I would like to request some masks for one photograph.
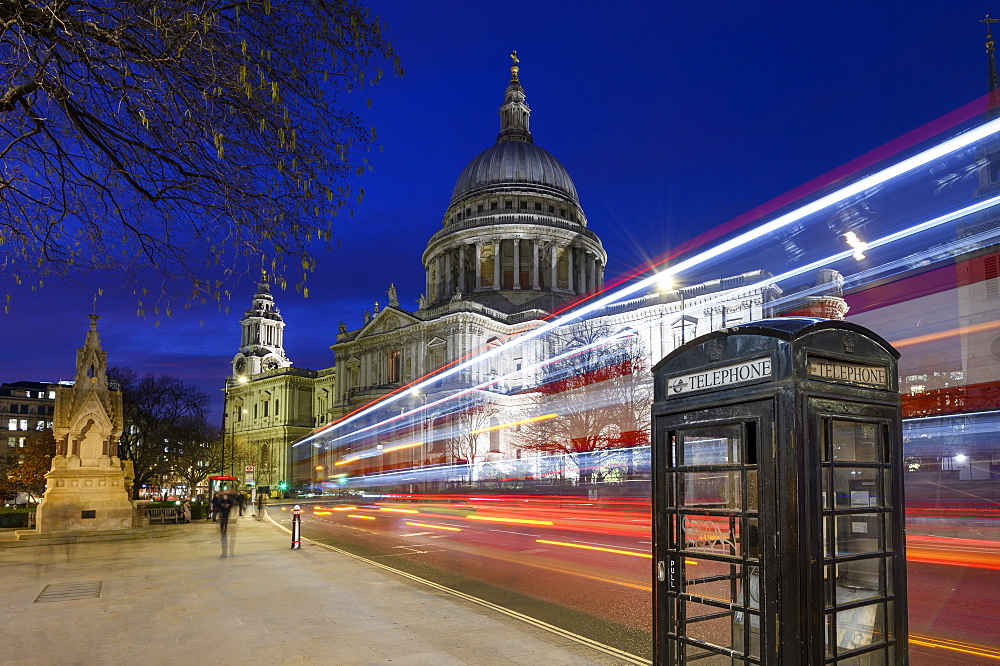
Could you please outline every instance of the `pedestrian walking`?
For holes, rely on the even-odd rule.
[[[257,520],[262,520],[263,514],[264,514],[266,493],[261,493],[257,495]]]
[[[236,495],[236,502],[238,506],[238,514],[241,518],[243,516],[243,512],[246,499],[243,492],[237,492]]]
[[[219,493],[212,496],[211,505],[210,516],[213,523],[217,520],[219,508],[220,497]]]
[[[228,529],[228,523],[231,509],[233,505],[233,500],[228,493],[224,493],[219,497],[218,508],[218,521],[220,524],[220,532],[224,540]]]
[[[191,508],[190,501],[185,501],[182,506],[182,515],[184,523],[191,523],[192,519],[192,512]]]

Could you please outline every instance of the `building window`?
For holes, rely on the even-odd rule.
[[[387,379],[388,383],[396,383],[400,381],[401,357],[401,350],[392,350],[387,353]]]
[[[559,216],[563,218],[567,217],[566,216],[565,210],[564,208],[560,208],[559,212]]]
[[[556,272],[557,276],[556,286],[560,289],[569,289],[569,254],[567,248],[559,248],[557,252],[557,261]]]
[[[540,202],[535,202],[534,205],[534,209],[536,212],[540,212],[542,210],[542,206]]]
[[[548,212],[549,214],[553,214],[554,212],[554,206],[550,205],[548,207]]]
[[[528,206],[528,202],[526,201],[520,201],[520,202],[519,206],[520,210],[527,210]]]
[[[279,403],[278,399],[275,399],[274,402],[275,403],[274,414],[277,416],[279,413]]]
[[[986,290],[986,300],[997,300],[1000,296],[1000,279],[998,279],[998,259],[997,254],[984,258],[984,274]]]
[[[263,401],[262,406],[262,413],[263,417],[268,417],[269,415],[269,401]]]
[[[512,210],[513,206],[513,202],[511,200],[507,200],[506,202],[505,200],[505,210]]]
[[[27,419],[21,419],[19,422],[19,429],[22,430],[27,431],[28,429],[28,423]]]
[[[497,209],[497,202],[491,202],[490,205],[490,210],[492,211],[496,211]]]
[[[480,287],[492,287],[494,283],[494,268],[495,260],[493,243],[485,243],[481,246],[480,259]]]
[[[490,425],[493,429],[489,433],[489,452],[494,453],[500,453],[500,429],[495,426],[499,426],[499,421],[494,416],[490,420]]]
[[[253,407],[253,418],[256,419],[258,418],[258,405],[255,403]]]
[[[483,204],[478,204],[477,207],[477,213],[482,213],[484,212],[484,208]]]

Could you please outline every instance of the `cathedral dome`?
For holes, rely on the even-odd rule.
[[[607,256],[597,235],[587,228],[587,220],[579,202],[577,190],[565,167],[551,154],[535,145],[530,129],[530,112],[520,80],[517,53],[512,51],[511,77],[499,110],[500,130],[495,143],[475,156],[460,173],[439,230],[429,240],[422,259],[425,268],[427,290],[421,300],[421,309],[462,308],[471,302],[507,316],[532,311],[553,311],[566,301],[601,288]]]
[[[574,203],[578,203],[577,190],[567,171],[551,154],[529,142],[520,140],[507,140],[489,147],[474,158],[464,169],[458,179],[451,198],[453,204],[467,197],[482,194],[495,187],[514,186],[523,189],[538,189],[539,193],[565,197]]]

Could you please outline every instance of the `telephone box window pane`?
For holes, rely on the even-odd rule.
[[[686,472],[679,475],[682,491],[682,506],[687,507],[693,507],[717,509],[739,509],[741,505],[741,473],[737,471],[713,471],[709,472]]]
[[[737,591],[741,584],[743,569],[741,565],[686,556],[682,559],[684,563],[684,592],[696,596],[714,600],[726,604],[739,603]]]
[[[748,560],[755,561],[759,560],[760,556],[760,537],[758,523],[758,519],[754,517],[749,517],[745,519],[746,521],[746,531],[739,534],[737,540],[743,549],[743,554]]]
[[[835,467],[833,471],[834,477],[835,508],[839,509],[848,508],[857,508],[883,505],[877,484],[878,478],[878,470],[874,468],[863,468]]]
[[[836,599],[836,605],[841,606],[861,601],[880,598],[885,596],[880,573],[881,558],[875,558],[841,563],[836,565],[836,579],[835,583]]]
[[[735,464],[740,463],[740,426],[736,424],[728,424],[694,429],[683,432],[682,458],[678,463],[685,466],[700,465]]]
[[[727,648],[732,648],[732,633],[733,627],[732,612],[715,606],[704,604],[689,600],[685,602],[684,608],[686,616],[685,633],[691,638],[717,646]]]
[[[734,662],[731,657],[722,654],[711,652],[699,646],[689,644],[685,646],[685,663],[689,663],[707,666],[732,666]]]
[[[836,550],[836,555],[850,555],[880,552],[882,541],[882,527],[881,514],[873,513],[871,514],[848,514],[836,516],[837,541]]]
[[[683,519],[683,546],[686,550],[695,552],[726,556],[734,556],[738,554],[737,546],[730,529],[730,521],[735,520],[725,516],[685,515]]]
[[[746,507],[748,511],[755,512],[759,510],[758,497],[758,483],[757,485],[758,474],[756,469],[748,469],[746,472],[746,486],[747,498]]]
[[[836,643],[839,653],[869,646],[882,641],[884,634],[882,628],[882,604],[871,604],[838,612],[836,612]]]
[[[833,550],[832,544],[835,537],[835,531],[833,528],[833,517],[829,516],[823,517],[824,556],[828,558],[831,557]]]
[[[841,659],[836,661],[837,666],[883,666],[886,664],[885,657],[883,650],[876,651],[854,656],[849,658]]]
[[[832,424],[832,461],[880,462],[878,434],[880,430],[877,424],[835,420]]]

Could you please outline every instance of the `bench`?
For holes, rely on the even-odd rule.
[[[143,508],[143,514],[148,520],[150,524],[157,522],[161,524],[171,522],[176,524],[182,522],[183,518],[183,513],[180,507],[159,507],[157,508]]]

